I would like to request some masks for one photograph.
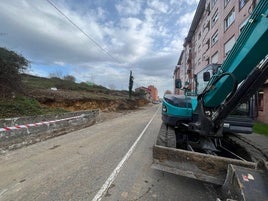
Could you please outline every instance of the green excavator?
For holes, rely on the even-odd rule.
[[[240,143],[235,133],[238,131],[231,130],[232,134],[225,132],[226,125],[231,125],[227,121],[231,113],[240,105],[247,102],[259,89],[268,78],[268,0],[260,0],[250,16],[238,39],[222,65],[211,64],[195,76],[196,80],[196,93],[194,96],[190,94],[180,95],[165,95],[163,99],[162,108],[162,124],[158,136],[157,141],[153,148],[153,161],[152,168],[188,177],[222,186],[223,191],[226,199],[241,200],[268,200],[268,168],[267,156],[261,155],[250,156],[251,152],[247,147],[246,142]],[[248,133],[253,125],[249,122],[246,128],[244,133]],[[181,89],[181,82],[177,79],[176,87]]]

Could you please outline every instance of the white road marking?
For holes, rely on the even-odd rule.
[[[5,189],[1,191],[0,193],[0,197],[1,199],[2,195],[9,189]]]
[[[18,185],[20,185],[20,183],[17,183],[15,184],[8,189],[3,189],[0,193],[0,198],[2,198],[4,194],[8,191],[10,191],[15,190]],[[21,189],[17,190],[18,191]]]
[[[147,124],[139,136],[129,150],[119,163],[117,166],[106,181],[98,192],[92,200],[93,201],[100,201],[103,197],[110,186],[117,176],[120,171],[121,171],[122,167],[126,161],[130,156],[133,152],[137,144],[140,140],[149,126],[156,115],[160,107],[159,106],[157,110],[151,119]]]

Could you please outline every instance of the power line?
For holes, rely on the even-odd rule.
[[[52,6],[62,15],[74,26],[82,33],[92,42],[101,50],[107,55],[111,58],[118,63],[122,64],[120,63],[123,63],[116,58],[110,53],[109,52],[108,50],[104,48],[90,36],[82,29],[76,24],[66,15],[58,8],[57,7],[51,0],[45,0]]]

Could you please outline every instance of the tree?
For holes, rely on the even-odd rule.
[[[74,76],[70,75],[67,75],[62,78],[67,81],[75,82],[76,78]]]
[[[51,78],[57,78],[61,79],[63,76],[63,72],[61,70],[57,70],[55,71],[50,73],[49,76]]]
[[[129,98],[131,98],[133,85],[134,79],[134,77],[132,75],[132,71],[130,71],[129,82]]]
[[[13,51],[0,47],[0,92],[2,95],[2,97],[10,96],[12,93],[17,92],[22,90],[21,74],[23,71],[27,69],[29,62],[28,60],[23,57],[23,56],[19,55]]]
[[[109,87],[111,90],[115,90],[116,88],[117,87],[113,84],[110,84]]]

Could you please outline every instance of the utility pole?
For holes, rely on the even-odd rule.
[[[132,94],[132,90],[133,86],[134,78],[132,75],[132,71],[130,71],[129,82],[129,98],[131,99]]]

